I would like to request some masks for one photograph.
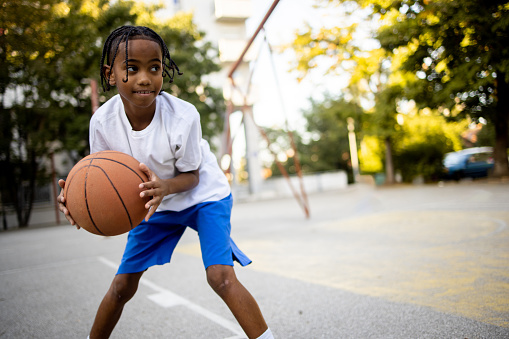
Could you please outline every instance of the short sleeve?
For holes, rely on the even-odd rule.
[[[110,149],[103,135],[102,126],[93,116],[90,121],[89,130],[89,135],[90,151],[91,155],[93,153]]]
[[[176,160],[175,165],[179,172],[187,172],[197,170],[200,166],[202,158],[201,149],[202,132],[201,129],[199,115],[196,110],[190,110],[187,117],[191,119],[181,119],[177,129],[179,135],[175,139],[175,156]]]

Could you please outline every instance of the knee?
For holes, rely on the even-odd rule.
[[[137,290],[138,286],[139,279],[134,278],[127,275],[117,275],[113,281],[109,291],[111,297],[117,302],[124,304],[130,300],[135,294]]]
[[[233,268],[234,267],[222,265],[212,265],[207,268],[207,279],[208,283],[211,287],[218,295],[222,296],[230,290],[237,282],[237,280]]]

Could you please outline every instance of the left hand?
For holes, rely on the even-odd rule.
[[[143,190],[140,194],[140,198],[151,197],[151,199],[145,204],[145,208],[149,210],[145,218],[145,221],[148,221],[149,219],[155,212],[165,196],[171,193],[170,188],[168,182],[160,178],[151,170],[144,163],[140,163],[139,167],[148,177],[150,181],[140,184],[139,188]]]

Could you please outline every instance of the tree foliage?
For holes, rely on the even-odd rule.
[[[297,33],[294,43],[297,59],[295,67],[304,76],[308,71],[316,69],[323,63],[327,66],[327,72],[350,72],[350,85],[345,91],[361,105],[366,99],[376,103],[368,112],[372,115],[364,121],[369,128],[363,132],[379,136],[386,143],[385,157],[400,136],[395,119],[400,101],[414,100],[421,110],[428,107],[438,111],[449,119],[472,119],[483,118],[489,121],[487,130],[495,130],[495,175],[509,175],[507,158],[509,105],[509,61],[509,14],[509,3],[502,1],[451,1],[447,0],[425,1],[404,0],[400,1],[370,0],[343,1],[337,0],[317,0],[317,6],[343,7],[345,13],[363,20],[363,24],[339,20],[346,23],[337,27],[307,28]],[[371,49],[366,49],[357,41],[358,31],[363,31],[367,27],[372,27],[372,36],[379,44],[370,44]],[[387,162],[386,171],[391,165]]]
[[[449,117],[457,116],[463,118],[467,115],[473,119],[484,118],[493,124],[496,136],[495,149],[495,175],[509,175],[509,170],[507,158],[509,109],[509,3],[505,1],[489,1],[481,2],[472,0],[460,1],[363,1],[364,5],[368,5],[387,23],[378,31],[378,38],[383,49],[393,53],[403,53],[406,59],[401,65],[401,70],[415,75],[414,81],[408,83],[403,96],[415,100],[421,108],[426,107],[436,108]]]
[[[91,113],[91,80],[99,80],[99,64],[103,42],[113,29],[124,24],[148,25],[158,32],[168,44],[173,57],[184,74],[171,85],[164,85],[166,90],[196,105],[201,114],[204,135],[211,137],[220,129],[224,102],[220,91],[210,86],[203,80],[203,76],[218,70],[217,53],[209,43],[196,42],[203,39],[203,33],[198,31],[190,14],[181,14],[164,22],[155,20],[154,13],[159,7],[142,5],[132,1],[84,0],[38,0],[34,1],[16,0],[0,0],[0,66],[3,70],[0,74],[0,190],[2,194],[2,203],[9,202],[15,206],[19,225],[24,226],[28,225],[36,183],[47,178],[48,170],[45,166],[47,157],[54,152],[68,151],[74,162],[88,153],[88,123]],[[101,103],[113,95],[116,91],[100,94]]]
[[[396,167],[400,171],[403,182],[411,182],[416,178],[421,177],[427,182],[441,180],[443,173],[443,165],[442,160],[447,152],[455,151],[461,149],[460,133],[467,128],[468,121],[464,120],[459,122],[448,122],[445,118],[435,111],[426,110],[426,114],[417,115],[413,114],[405,116],[401,128],[401,134],[394,146],[394,159]]]

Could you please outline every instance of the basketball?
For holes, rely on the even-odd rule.
[[[149,201],[149,197],[141,198],[139,184],[149,180],[144,172],[139,169],[139,161],[129,155],[115,151],[102,151],[91,154],[80,161],[73,167],[67,178],[64,189],[64,195],[67,208],[71,216],[79,226],[94,234],[106,236],[113,236],[125,233],[137,226],[141,222],[148,212],[143,206]]]

